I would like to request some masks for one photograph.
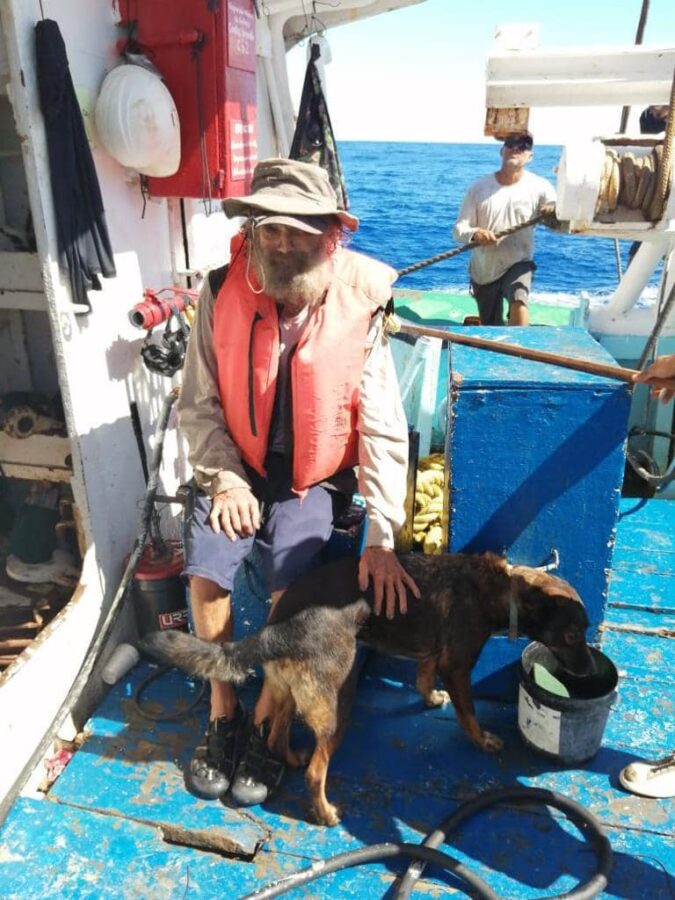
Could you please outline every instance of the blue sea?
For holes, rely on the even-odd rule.
[[[360,218],[360,228],[350,243],[351,247],[379,258],[398,269],[458,246],[452,236],[452,229],[468,186],[476,179],[496,170],[500,165],[499,144],[441,144],[390,142],[340,142],[338,149],[350,200],[350,210]],[[559,234],[539,225],[535,234],[535,259],[537,266],[533,288],[533,299],[558,305],[577,305],[579,291],[587,291],[593,304],[607,298],[618,282],[614,243],[611,239]],[[468,291],[468,257],[466,253],[405,276],[396,283],[400,288],[445,290],[464,293]],[[555,168],[562,154],[559,146],[537,146],[529,169],[556,184]],[[622,268],[626,267],[630,241],[620,241]]]

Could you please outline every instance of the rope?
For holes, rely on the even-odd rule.
[[[606,151],[595,214],[614,213],[620,206],[628,209],[639,210],[646,221],[658,221],[663,215],[669,191],[671,170],[670,154],[666,154],[663,144],[657,144],[652,151],[642,155],[636,154],[631,150],[624,150],[608,147]]]
[[[660,174],[659,187],[659,192],[662,193],[664,207],[667,195],[668,195],[672,171],[672,160],[673,140],[675,137],[675,71],[674,71],[669,104],[669,110],[664,139],[664,146],[662,162],[662,169]]]
[[[661,475],[655,461],[642,449],[634,453],[627,445],[626,452],[626,458],[635,473],[650,485],[658,489],[667,486],[675,477],[675,457],[667,467],[665,472]],[[661,332],[675,305],[675,285],[674,283],[665,302],[661,307],[654,326],[638,362],[637,368],[641,371],[645,368]],[[664,290],[668,275],[669,266],[667,261],[663,275],[662,290]],[[652,472],[645,468],[641,463],[639,457],[651,467]],[[629,438],[640,432],[634,427],[629,434]],[[663,434],[659,436],[669,437],[672,442],[675,438],[674,434]],[[647,434],[643,428],[640,433]]]
[[[478,242],[473,240],[461,246],[426,259],[399,270],[398,274],[399,278],[425,267],[450,258],[482,245]],[[541,222],[552,225],[555,220],[553,208],[547,206],[530,219],[525,222],[515,225],[496,234],[498,240]]]
[[[643,218],[648,221],[658,221],[663,217],[671,186],[673,142],[675,135],[675,72],[671,89],[668,117],[664,141],[643,155],[607,146],[595,214],[612,213],[620,206],[641,211]]]
[[[640,357],[637,368],[642,371],[651,357],[654,348],[664,326],[670,315],[675,303],[675,282],[674,282],[667,299],[660,310],[653,328]],[[669,267],[666,262],[666,270],[663,274],[663,284],[664,290]]]

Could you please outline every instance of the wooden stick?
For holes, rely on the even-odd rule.
[[[546,351],[537,350],[506,343],[451,332],[441,328],[419,325],[400,319],[401,332],[417,336],[435,337],[445,341],[539,362],[556,365],[566,368],[631,383],[634,375],[638,374],[637,370],[579,359]]]

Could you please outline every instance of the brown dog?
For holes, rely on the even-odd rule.
[[[273,609],[268,624],[256,635],[222,646],[176,631],[156,633],[145,640],[142,648],[199,677],[241,683],[254,665],[262,663],[277,704],[270,734],[270,747],[292,767],[302,762],[290,748],[288,735],[293,714],[299,713],[316,736],[316,745],[305,776],[319,823],[334,825],[339,821],[337,809],[326,799],[325,788],[328,765],[346,726],[356,678],[354,663],[358,639],[381,652],[418,660],[417,687],[427,706],[439,706],[451,698],[460,725],[478,749],[497,752],[503,745],[501,739],[483,729],[476,720],[471,694],[470,673],[487,639],[517,620],[518,632],[549,647],[564,668],[578,675],[588,674],[594,666],[584,638],[588,620],[579,596],[566,581],[531,567],[509,565],[504,558],[489,553],[477,555],[451,554],[432,556],[409,554],[400,559],[421,590],[421,600],[409,596],[407,613],[390,619],[372,614],[372,589],[362,593],[357,584],[358,559],[349,557],[321,566],[291,585]],[[434,689],[437,674],[447,692]]]

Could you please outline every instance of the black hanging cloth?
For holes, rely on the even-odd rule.
[[[37,77],[41,109],[44,118],[48,148],[52,191],[57,226],[60,269],[70,278],[73,302],[91,307],[86,291],[102,289],[98,276],[114,277],[116,272],[98,180],[68,65],[65,45],[57,23],[47,19],[38,21],[35,28]]]
[[[320,46],[312,43],[310,58],[307,66],[296,127],[289,155],[291,159],[319,164],[327,170],[330,181],[336,193],[338,209],[349,209],[349,202],[331,122],[322,88],[316,61],[320,56]]]

